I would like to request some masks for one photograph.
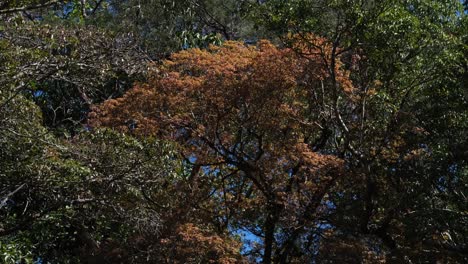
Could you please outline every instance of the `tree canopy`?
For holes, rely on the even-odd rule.
[[[404,0],[330,0],[253,1],[183,0],[66,0],[60,1],[28,0],[0,2],[0,263],[464,263],[468,261],[467,225],[468,147],[467,30],[466,1]]]

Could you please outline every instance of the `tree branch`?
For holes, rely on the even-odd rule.
[[[59,0],[53,0],[41,4],[26,6],[0,10],[0,14],[5,14],[19,12],[31,10],[38,9],[50,6],[56,4],[60,2]]]
[[[13,191],[9,193],[3,197],[1,202],[0,203],[0,209],[1,209],[5,206],[6,206],[8,199],[25,186],[25,183],[24,183],[18,187]]]

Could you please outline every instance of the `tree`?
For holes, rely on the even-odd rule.
[[[76,133],[85,117],[90,105],[94,102],[100,102],[111,97],[120,96],[134,80],[143,78],[147,68],[145,64],[149,61],[138,49],[137,45],[131,35],[116,35],[99,29],[95,27],[73,26],[67,27],[42,24],[38,25],[29,22],[25,22],[18,25],[7,25],[3,27],[0,51],[5,61],[0,67],[3,74],[0,81],[4,92],[11,92],[11,97],[21,94],[28,96],[40,106],[42,110],[45,124],[49,127],[59,130],[63,133]],[[10,99],[6,98],[0,104],[1,109],[7,104]]]
[[[176,168],[179,160],[171,158],[171,145],[154,140],[139,141],[108,131],[100,131],[93,134],[82,134],[71,142],[62,141],[53,137],[41,124],[40,111],[32,102],[20,95],[15,97],[3,108],[0,121],[0,169],[0,240],[2,261],[13,263],[20,261],[32,261],[38,258],[52,262],[98,261],[106,256],[117,261],[126,261],[116,256],[115,250],[130,251],[135,246],[126,244],[122,241],[133,241],[138,234],[153,235],[158,234],[165,210],[154,208],[148,197],[155,199],[160,203],[169,208],[172,197],[167,197],[161,185],[177,181]]]
[[[212,47],[205,51],[194,49],[174,54],[153,76],[149,83],[138,85],[121,98],[108,101],[96,107],[91,115],[90,125],[111,127],[139,135],[160,135],[178,141],[184,148],[184,155],[197,166],[202,166],[222,182],[222,189],[217,190],[224,207],[220,209],[223,229],[233,228],[244,229],[263,238],[263,263],[271,263],[273,258],[285,261],[298,240],[305,239],[309,233],[319,232],[320,217],[327,214],[327,194],[337,179],[344,174],[343,161],[337,156],[319,152],[327,133],[321,117],[327,113],[316,111],[326,103],[323,98],[324,81],[328,74],[316,50],[298,45],[308,56],[300,57],[291,49],[279,49],[266,41],[262,41],[255,47],[236,42],[228,42],[221,47]],[[339,61],[337,61],[337,78],[344,93],[351,97],[353,89],[346,72],[341,70]],[[324,43],[324,39],[316,38],[317,45]]]

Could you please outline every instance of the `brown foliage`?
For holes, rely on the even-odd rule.
[[[240,253],[240,242],[228,237],[222,236],[201,228],[193,224],[189,223],[190,224],[184,224],[178,227],[174,235],[163,239],[160,242],[162,249],[161,251],[165,253],[166,263],[213,263],[226,264],[243,263]]]
[[[226,214],[237,212],[239,219],[246,228],[252,227],[252,223],[262,222],[266,248],[272,249],[276,243],[277,258],[286,258],[292,244],[308,226],[313,226],[316,219],[327,211],[326,201],[327,193],[344,170],[343,161],[335,156],[319,153],[313,141],[320,141],[324,130],[321,124],[325,101],[317,96],[319,89],[323,97],[329,74],[328,65],[316,54],[328,50],[323,39],[315,38],[316,47],[297,45],[304,52],[299,53],[292,49],[279,49],[267,41],[260,41],[257,46],[248,46],[238,42],[227,42],[221,47],[212,46],[207,50],[193,49],[174,54],[155,72],[148,83],[137,85],[121,98],[98,105],[90,115],[90,125],[95,126],[105,126],[140,135],[157,135],[177,141],[184,147],[184,156],[195,158],[195,163],[205,166],[216,166],[234,179],[244,179],[238,188],[218,187],[229,210],[221,210]],[[352,95],[353,87],[339,61],[336,65],[336,79],[344,94]],[[283,242],[275,241],[273,235],[275,228],[280,226],[289,231]],[[263,258],[271,258],[271,252],[265,252]]]

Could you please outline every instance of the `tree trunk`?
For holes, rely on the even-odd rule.
[[[268,214],[265,222],[264,229],[265,234],[264,247],[263,261],[261,262],[264,264],[271,264],[272,262],[272,254],[274,241],[275,239],[274,238],[276,223],[278,219],[278,215],[275,207],[273,205],[272,208],[268,210]]]

